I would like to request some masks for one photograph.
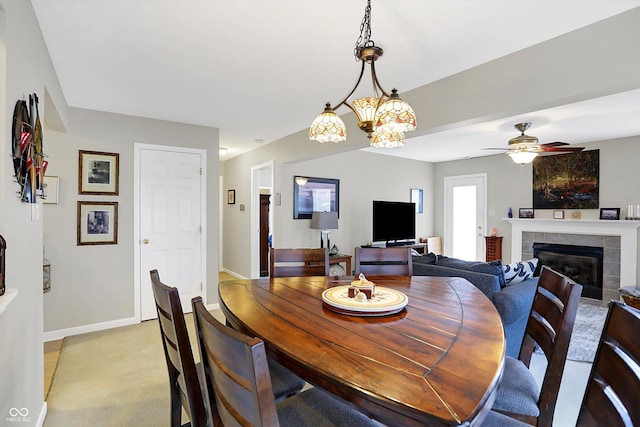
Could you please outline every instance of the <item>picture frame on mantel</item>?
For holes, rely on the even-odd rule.
[[[534,218],[534,209],[532,208],[519,208],[519,218],[526,219],[530,219]]]
[[[78,165],[78,194],[85,195],[119,195],[119,153],[113,153],[93,151],[79,150]]]
[[[620,208],[600,208],[600,217],[598,217],[602,220],[619,220],[620,218]]]

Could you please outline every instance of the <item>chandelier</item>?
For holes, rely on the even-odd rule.
[[[343,105],[347,107],[356,115],[359,128],[366,133],[372,147],[385,148],[404,146],[405,142],[404,132],[416,130],[416,116],[410,105],[401,99],[394,87],[389,95],[380,85],[375,70],[375,61],[383,54],[383,50],[371,41],[371,1],[368,0],[360,30],[360,35],[355,45],[354,54],[356,61],[361,61],[361,69],[360,74],[355,85],[345,98],[334,107],[328,102],[323,112],[317,116],[311,125],[309,131],[309,139],[320,143],[329,142],[339,143],[346,140],[346,127],[342,119],[334,111]],[[362,80],[367,64],[370,68],[373,96],[366,97],[350,100]]]

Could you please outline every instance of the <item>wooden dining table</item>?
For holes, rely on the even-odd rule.
[[[353,403],[363,412],[389,426],[426,426],[479,425],[493,403],[495,391],[504,366],[505,340],[501,320],[491,301],[473,285],[463,278],[417,276],[372,278],[378,289],[391,289],[402,293],[408,297],[408,304],[395,314],[366,316],[338,313],[322,302],[323,291],[336,286],[349,286],[354,277],[303,277],[224,281],[219,284],[220,305],[229,325],[249,335],[263,339],[270,356],[312,384]]]

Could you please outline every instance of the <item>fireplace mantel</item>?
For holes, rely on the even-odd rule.
[[[589,220],[527,219],[505,218],[511,225],[512,229],[511,242],[511,260],[522,260],[522,232],[537,232],[567,234],[579,234],[613,236],[620,236],[620,282],[623,287],[637,284],[638,242],[638,227],[640,227],[640,221],[632,220]]]

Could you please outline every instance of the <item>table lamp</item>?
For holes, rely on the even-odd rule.
[[[323,235],[326,234],[327,236],[327,248],[330,249],[330,233],[329,229],[338,229],[338,212],[324,212],[314,211],[312,214],[310,229],[321,229],[321,248],[324,248],[323,241]]]

